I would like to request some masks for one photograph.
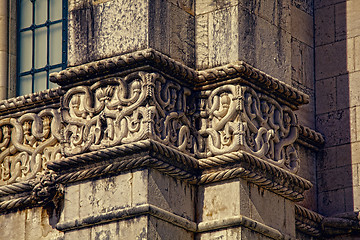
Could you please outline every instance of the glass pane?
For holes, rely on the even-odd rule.
[[[62,0],[50,0],[50,19],[51,21],[60,20],[62,17]]]
[[[20,77],[18,85],[19,95],[24,95],[28,94],[32,92],[32,77],[31,75],[28,75]]]
[[[62,25],[60,22],[59,24],[51,25],[50,28],[50,40],[49,53],[50,59],[49,57],[50,65],[60,64],[62,61]]]
[[[47,72],[45,71],[41,71],[43,72],[36,73],[34,76],[34,92],[42,91],[43,90],[47,89]]]
[[[35,30],[35,50],[34,54],[35,60],[35,68],[40,68],[46,66],[47,62],[47,29],[48,28],[44,27]]]
[[[20,29],[22,29],[28,27],[32,24],[32,18],[33,6],[30,0],[21,0],[21,6],[20,4],[21,12],[20,19],[21,17],[20,24]]]
[[[32,42],[33,40],[32,35],[32,31],[26,31],[20,33],[20,52],[19,56],[20,56],[19,66],[20,72],[23,72],[31,70],[32,66]]]
[[[60,68],[56,68],[49,71],[49,73],[58,72],[60,72],[62,70],[61,66]],[[59,85],[55,83],[49,82],[49,88],[54,88],[59,86]]]
[[[47,13],[47,0],[36,0],[35,3],[35,24],[37,24],[37,25],[45,23],[48,18]]]

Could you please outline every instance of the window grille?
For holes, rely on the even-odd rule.
[[[43,90],[49,88],[56,87],[53,83],[49,82],[49,74],[66,68],[67,60],[67,0],[18,0],[18,9],[17,54],[18,58],[17,63],[17,95],[22,95]]]

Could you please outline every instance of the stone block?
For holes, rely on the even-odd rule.
[[[239,50],[239,24],[241,27],[241,22],[239,22],[239,13],[238,6],[234,6],[227,8],[209,13],[208,34],[209,38],[208,42],[209,42],[208,52],[209,56],[209,67],[219,66],[230,62],[237,61],[239,56],[238,54]]]
[[[300,108],[296,113],[296,115],[298,119],[299,124],[301,124],[307,126],[311,128],[315,128],[315,105],[313,104],[308,104],[300,107]],[[313,91],[308,89],[294,81],[293,82],[293,86],[310,96],[310,102],[315,102],[314,95],[313,97],[314,93]]]
[[[360,75],[360,72],[356,72],[348,74],[348,78],[349,82],[348,86],[349,100],[349,107],[353,107],[358,106],[360,105],[360,97],[359,93],[360,89],[360,83],[359,79]],[[342,87],[345,88],[346,88],[346,86]]]
[[[333,5],[344,2],[348,1],[346,0],[325,0],[327,1],[321,0],[314,0],[314,7],[315,9],[322,8],[328,6]]]
[[[0,234],[1,238],[5,239],[9,239],[25,240],[26,238],[26,230],[25,225],[26,211],[16,211],[18,212],[14,212],[0,215]]]
[[[209,14],[206,14],[202,15],[196,16],[195,29],[196,32],[195,37],[195,47],[196,55],[195,53],[196,61],[196,68],[199,69],[205,69],[209,67],[209,62],[208,53],[209,43],[208,20]]]
[[[197,212],[198,222],[215,220],[229,217],[233,216],[237,216],[241,214],[246,216],[246,212],[249,213],[249,197],[248,193],[243,192],[243,194],[240,194],[240,185],[244,183],[242,179],[240,184],[238,179],[230,181],[210,184],[204,186],[200,186],[198,192],[198,199]],[[245,214],[241,211],[244,206]],[[242,206],[239,204],[242,203]]]
[[[321,114],[329,112],[335,111],[337,106],[336,107],[337,94],[336,83],[337,83],[335,78],[328,78],[330,79],[325,79],[317,81],[316,82],[316,88],[317,90],[321,89],[321,91],[316,91],[316,114]]]
[[[25,216],[25,227],[24,225],[25,238],[26,240],[39,239],[39,240],[46,239],[60,239],[64,234],[55,229],[56,221],[52,223],[53,214],[56,214],[51,209],[47,209],[43,207],[36,208],[26,209]],[[9,239],[14,239],[13,237]]]
[[[148,234],[147,238],[142,238],[145,239],[166,239],[177,240],[194,239],[194,233],[178,227],[170,223],[164,221],[160,219],[151,216],[149,217],[148,230]],[[130,239],[137,239],[135,238],[127,238]]]
[[[131,51],[134,51],[148,47],[148,8],[148,1],[142,0],[115,0],[105,2],[98,4],[94,4],[90,3],[89,7],[74,10],[69,12],[68,41],[68,66],[78,65],[83,63],[105,58]]]
[[[269,226],[273,228],[277,229],[283,233],[291,236],[295,236],[294,222],[295,216],[294,203],[278,195],[252,184],[249,184],[250,194],[251,213],[250,217],[254,220]],[[271,209],[268,207],[271,206]]]
[[[320,192],[331,191],[345,188],[353,186],[352,185],[354,180],[358,179],[357,166],[358,165],[346,165],[348,166],[344,166],[336,168],[319,171],[318,172],[318,191]]]
[[[301,10],[296,7],[292,6],[291,9],[291,35],[298,40],[308,45],[309,46],[313,46],[313,36],[313,17],[310,15]]]
[[[195,17],[192,15],[177,7],[172,4],[170,4],[169,8],[170,12],[169,14],[170,18],[169,22],[170,40],[170,55],[173,59],[183,63],[190,67],[194,67],[195,62]],[[160,22],[156,25],[162,25]]]
[[[347,47],[347,40],[342,41],[336,42],[331,44],[320,46],[316,48],[315,63],[315,72],[316,80],[318,80],[332,77],[348,73],[347,62],[348,56],[346,51]],[[336,59],[336,61],[330,60],[331,59]]]
[[[268,22],[289,32],[291,29],[292,13],[290,0],[239,0],[239,5],[246,9],[250,13],[262,18]]]
[[[233,228],[229,228],[222,230],[213,231],[204,233],[198,233],[195,239],[198,240],[241,240],[242,238],[243,227],[233,227]]]
[[[79,183],[80,187],[80,216],[81,218],[90,216],[114,210],[132,206],[132,188],[133,174],[130,172],[111,177]]]
[[[291,78],[307,88],[313,90],[314,88],[314,49],[292,37],[291,42]]]
[[[268,240],[272,239],[272,238],[265,236],[254,231],[250,229],[246,228],[242,228],[242,232],[241,239],[244,240]]]
[[[306,13],[311,15],[312,16],[313,16],[314,8],[314,1],[312,0],[291,0],[292,7],[293,6],[294,6],[298,8]]]
[[[336,148],[336,166],[339,167],[347,166],[352,164],[352,144],[350,143],[348,144],[346,144],[334,147]]]
[[[3,34],[8,32],[7,26],[8,22],[7,24],[8,19],[3,16],[0,15],[0,31],[2,34],[0,36],[0,51],[8,52],[8,38],[7,34]]]
[[[64,199],[64,209],[61,215],[61,220],[64,221],[72,220],[76,219],[80,217],[80,185],[82,185],[77,183],[75,184],[66,186],[65,190]]]
[[[91,228],[87,228],[83,229],[77,229],[73,231],[70,231],[66,232],[64,236],[64,240],[75,240],[79,239],[84,240],[91,240]]]
[[[194,16],[195,14],[195,1],[193,0],[167,0],[171,3],[175,5],[184,11]]]
[[[196,15],[200,15],[206,13],[207,13],[221,9],[226,8],[237,5],[238,4],[238,0],[230,0],[216,1],[200,0],[196,0],[195,3]]]
[[[345,194],[344,189],[341,189],[337,190],[324,192],[320,192],[318,195],[318,209],[320,214],[325,214],[323,215],[329,216],[333,215],[337,213],[341,213],[345,212]]]
[[[360,69],[360,37],[355,37],[354,42],[354,65],[355,71],[359,71]]]
[[[339,109],[345,109],[350,107],[349,83],[349,76],[350,75],[347,74],[343,75],[336,77],[336,108]]]
[[[332,43],[335,41],[335,25],[334,6],[332,5],[330,6],[315,10],[315,45],[317,46]]]
[[[336,27],[337,32],[339,31],[340,38],[343,32],[342,30],[345,29],[347,34],[343,37],[350,38],[355,37],[360,35],[360,30],[358,26],[360,25],[360,17],[359,19],[360,11],[360,5],[359,5],[357,0],[349,0],[345,3],[337,4],[335,7],[336,17],[337,15],[336,21],[336,25],[340,27]],[[338,13],[339,11],[339,15],[338,17]]]
[[[319,153],[318,155],[317,162],[317,168],[319,171],[336,168],[337,164],[337,159],[338,146],[334,147],[331,147],[322,149]]]
[[[155,170],[149,170],[149,184],[148,188],[149,194],[149,203],[154,205],[165,210],[186,218],[190,220],[194,221],[195,217],[195,191],[194,187],[179,180],[174,179]]]

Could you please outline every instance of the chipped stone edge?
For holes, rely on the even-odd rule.
[[[194,222],[158,207],[151,204],[143,204],[134,207],[130,207],[96,215],[74,220],[66,221],[57,224],[56,228],[60,231],[66,232],[71,230],[89,227],[108,222],[129,219],[137,217],[149,215],[194,233],[203,233],[229,227],[243,226],[273,239],[285,239],[285,236],[278,230],[247,217],[241,215],[239,216],[231,217],[218,220],[202,222],[198,223]]]
[[[318,237],[322,236],[322,231],[321,224],[324,218],[321,214],[317,213],[299,205],[295,204],[295,225],[297,230],[311,236]]]
[[[316,151],[318,151],[324,146],[325,142],[324,136],[320,133],[306,126],[300,125],[298,126],[299,132],[299,136],[297,140],[295,141],[298,142],[300,144],[312,149]]]

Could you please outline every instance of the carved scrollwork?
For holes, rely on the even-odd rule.
[[[297,121],[295,115],[289,107],[282,105],[272,98],[264,94],[256,92],[253,88],[237,85],[224,85],[211,91],[207,91],[202,94],[207,97],[202,105],[200,103],[200,128],[199,132],[200,136],[195,146],[198,157],[207,157],[236,151],[240,150],[244,150],[258,157],[268,160],[277,165],[294,172],[298,171],[299,159],[293,144],[296,139],[298,134]]]
[[[176,147],[182,151],[190,151],[191,143],[190,122],[187,116],[188,107],[186,99],[190,96],[190,90],[181,86],[177,83],[166,79],[158,73],[136,72],[126,76],[103,80],[90,86],[80,86],[70,89],[64,97],[62,104],[63,119],[66,124],[64,131],[64,153],[68,156],[112,146],[133,142],[149,138],[155,139],[170,146]]]
[[[61,157],[59,140],[61,139],[60,130],[61,127],[60,116],[57,110],[48,108],[38,113],[27,113],[18,118],[7,118],[0,120],[0,185],[4,185],[34,178],[36,174],[45,170],[47,162]]]

